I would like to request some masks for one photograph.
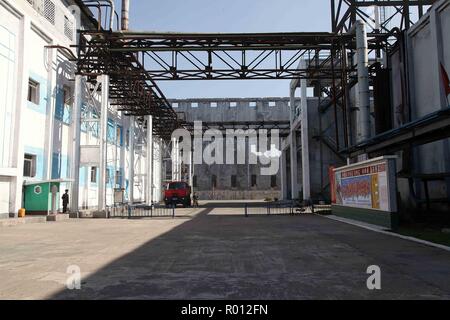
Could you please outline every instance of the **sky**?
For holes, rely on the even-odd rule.
[[[135,31],[184,32],[249,32],[331,32],[330,19],[330,0],[324,0],[183,0],[130,0],[131,4],[130,13],[130,29]],[[168,99],[201,98],[247,98],[270,97],[285,97],[289,95],[289,80],[238,80],[222,81],[160,81],[158,84]],[[117,12],[120,12],[120,0],[115,0],[118,4]]]

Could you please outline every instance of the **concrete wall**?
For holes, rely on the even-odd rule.
[[[267,198],[280,198],[281,184],[280,171],[276,176],[276,186],[272,187],[271,176],[261,176],[261,164],[255,164],[248,165],[248,157],[246,157],[246,164],[225,165],[195,165],[194,172],[197,185],[196,191],[201,199],[231,200],[250,199],[260,200]],[[289,121],[289,98],[251,98],[245,99],[235,98],[227,99],[197,99],[175,100],[170,101],[176,112],[182,114],[187,122],[199,121],[208,122],[251,122],[255,123],[265,121]],[[217,178],[217,187],[213,191],[212,178],[215,174]],[[256,186],[251,185],[252,175],[256,176]],[[232,188],[232,177],[236,179],[236,187]],[[245,150],[249,150],[248,143]]]

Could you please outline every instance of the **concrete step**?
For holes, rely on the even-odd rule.
[[[10,227],[20,225],[35,223],[46,223],[47,221],[47,217],[45,216],[37,216],[33,217],[15,218],[1,219],[0,222],[0,227]]]
[[[56,222],[69,220],[70,218],[69,214],[58,214],[54,215],[51,215],[47,216],[47,220],[45,221],[52,222]]]

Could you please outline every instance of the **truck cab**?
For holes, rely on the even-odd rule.
[[[180,181],[175,181],[167,184],[164,194],[164,201],[166,206],[169,206],[181,204],[185,207],[189,207],[192,205],[191,198],[191,188],[188,183]]]

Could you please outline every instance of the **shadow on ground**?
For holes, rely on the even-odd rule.
[[[249,217],[226,214],[235,210],[215,205],[205,209],[194,218],[116,260],[83,281],[82,290],[65,290],[52,295],[52,299],[254,299],[384,299],[450,298],[450,256],[447,252],[369,231],[313,215]],[[374,264],[380,266],[382,271],[382,291],[372,291],[366,289],[367,267]]]

